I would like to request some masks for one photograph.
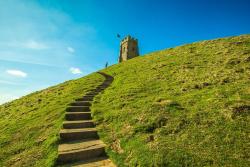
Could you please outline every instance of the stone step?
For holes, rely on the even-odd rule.
[[[76,101],[92,101],[95,96],[91,95],[92,96],[85,96],[81,98],[76,99]]]
[[[91,113],[89,112],[66,112],[65,117],[66,120],[69,121],[86,120],[90,120],[91,118]]]
[[[103,90],[107,88],[103,86],[99,86],[94,89],[96,90]]]
[[[60,130],[60,137],[62,141],[72,141],[86,139],[98,139],[97,130],[94,128],[81,128],[77,129],[64,129]]]
[[[97,87],[102,88],[106,88],[109,84],[108,83],[104,83],[102,84],[97,86]]]
[[[106,88],[96,88],[96,91],[99,91],[99,93],[104,91]]]
[[[96,88],[96,91],[100,91],[101,92],[107,88]]]
[[[101,156],[103,157],[99,157],[91,159],[84,161],[77,162],[72,164],[70,164],[70,166],[75,167],[116,167],[110,159],[109,160],[107,156]]]
[[[109,82],[105,82],[99,85],[97,86],[100,87],[104,87],[108,86]]]
[[[99,93],[103,91],[105,89],[101,88],[97,88],[90,91],[91,92],[98,92]]]
[[[89,128],[94,127],[94,122],[90,120],[85,120],[83,121],[64,121],[63,124],[63,128],[65,129],[69,129],[84,128]]]
[[[90,111],[90,107],[88,106],[70,106],[66,108],[66,111],[69,112],[86,112]]]
[[[94,90],[90,90],[86,95],[90,93],[94,93],[99,94],[97,93],[101,92],[96,89],[92,89]]]
[[[100,90],[101,89],[96,89],[95,92],[98,92],[96,95],[104,91],[104,89]]]
[[[114,80],[110,79],[106,79],[104,82],[104,84],[108,84],[107,83],[109,84]]]
[[[104,83],[110,83],[114,80],[111,78],[109,78],[105,80]]]
[[[106,89],[109,85],[110,84],[107,84],[103,85],[97,88],[102,88]]]
[[[85,141],[87,140],[81,140],[83,141],[78,141],[66,143],[64,144],[60,144],[58,148],[58,162],[59,164],[63,163],[67,162],[66,163],[78,161],[82,161],[91,159],[101,157],[104,155],[105,155],[105,145],[102,141],[98,140],[91,140]]]
[[[101,92],[90,92],[85,95],[86,96],[94,96],[100,93]]]
[[[73,102],[69,105],[74,106],[91,106],[91,102],[89,101],[75,101],[77,102]]]
[[[95,96],[99,94],[100,93],[102,92],[88,92],[90,93],[86,94],[87,96],[91,95],[92,97],[92,95]]]

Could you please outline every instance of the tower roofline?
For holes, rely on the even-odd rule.
[[[122,43],[129,41],[134,41],[138,42],[138,39],[135,38],[130,36],[131,35],[127,35],[126,37],[121,40],[121,44]]]

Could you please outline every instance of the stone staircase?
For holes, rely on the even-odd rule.
[[[76,101],[70,104],[70,106],[66,110],[65,119],[67,120],[63,122],[63,128],[60,132],[60,137],[61,141],[58,148],[58,157],[57,162],[58,166],[70,166],[93,167],[115,167],[115,165],[110,161],[105,153],[105,144],[100,140],[98,136],[97,131],[91,117],[91,111],[90,109],[91,103],[96,95],[101,92],[105,90],[113,81],[113,77],[101,72],[98,73],[105,77],[105,81],[100,85],[96,88],[92,90],[80,99],[76,99]]]

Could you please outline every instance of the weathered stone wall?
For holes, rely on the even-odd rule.
[[[120,46],[120,51],[119,62],[125,61],[135,57],[139,56],[138,40],[131,37],[132,36],[128,36],[126,37],[121,41]]]

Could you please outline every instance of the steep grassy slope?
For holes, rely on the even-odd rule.
[[[54,162],[57,157],[58,135],[60,129],[64,118],[64,112],[67,104],[72,102],[74,98],[80,97],[89,90],[101,83],[104,79],[100,74],[93,74],[86,77],[76,80],[69,81],[59,85],[37,92],[31,94],[22,98],[0,106],[0,166],[39,166],[43,167],[48,166],[53,166]]]
[[[157,52],[122,63],[108,68],[102,71],[114,76],[114,83],[107,89],[103,95],[98,97],[93,106],[95,119],[98,125],[102,139],[109,145],[109,155],[120,166],[242,166],[250,166],[250,132],[250,119],[249,115],[250,105],[250,77],[249,73],[250,67],[250,34],[242,36],[199,42]]]
[[[200,42],[162,51],[157,52],[109,67],[103,71],[114,77],[114,82],[104,93],[96,98],[92,108],[94,118],[98,124],[101,137],[109,146],[108,152],[112,159],[120,166],[250,166],[249,120],[250,98],[249,78],[250,62],[250,35]],[[71,81],[31,94],[20,99],[0,106],[0,166],[53,166],[57,155],[58,134],[64,118],[64,111],[67,104],[77,97],[81,96],[104,80],[99,74],[92,74],[86,77],[77,80]]]

